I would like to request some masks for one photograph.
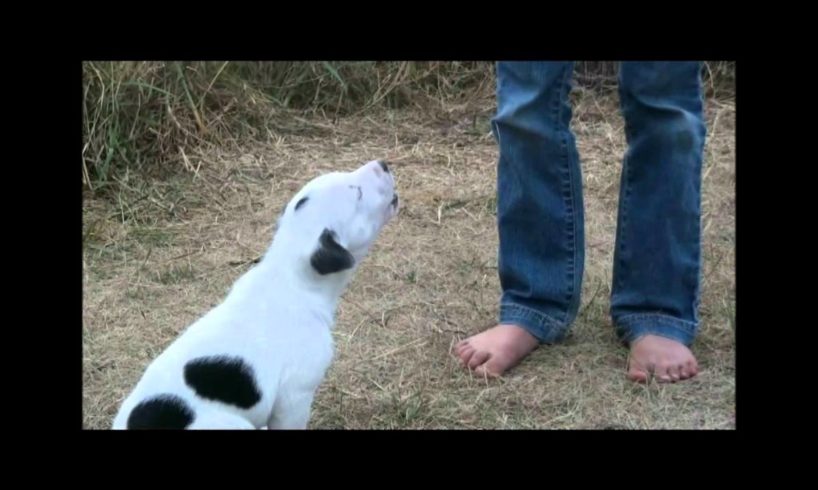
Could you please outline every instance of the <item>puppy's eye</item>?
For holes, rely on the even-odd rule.
[[[303,204],[305,204],[308,199],[308,197],[304,197],[298,201],[294,207],[294,210],[298,210]]]
[[[350,188],[357,189],[358,193],[358,200],[361,200],[362,198],[362,188],[359,186],[350,186]]]

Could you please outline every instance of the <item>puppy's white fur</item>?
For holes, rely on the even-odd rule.
[[[287,204],[272,242],[262,260],[235,283],[224,301],[186,329],[181,336],[148,366],[143,376],[122,404],[113,424],[113,429],[144,428],[237,429],[305,429],[308,423],[314,394],[333,358],[333,343],[331,335],[337,304],[349,281],[386,223],[397,214],[398,208],[393,176],[381,161],[372,161],[352,172],[336,172],[320,176],[303,187]],[[199,361],[204,362],[198,371],[190,367]]]

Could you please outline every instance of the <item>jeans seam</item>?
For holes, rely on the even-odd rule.
[[[627,213],[630,194],[630,189],[629,154],[627,149],[623,158],[618,217],[615,248],[616,252],[615,262],[614,287],[612,291],[621,290],[623,286],[623,267],[625,244],[626,240],[625,237],[628,219]],[[618,87],[620,103],[620,109],[625,117],[625,110],[627,103],[627,96],[622,78],[622,69],[620,65],[620,71],[618,75]],[[626,118],[624,129],[629,149],[633,139],[633,135]]]
[[[623,162],[623,170],[624,176],[623,180],[624,186],[622,190],[620,213],[620,219],[618,224],[617,245],[618,256],[617,258],[619,273],[616,278],[617,288],[620,291],[623,287],[623,281],[622,272],[624,268],[624,262],[625,248],[628,219],[629,202],[631,191],[631,184],[629,158],[626,157]]]
[[[634,320],[657,319],[672,323],[691,326],[691,327],[695,328],[697,323],[681,319],[661,313],[633,313],[622,316],[617,319],[617,323],[622,323]]]
[[[565,104],[564,90],[571,72],[567,66],[563,70],[559,85],[555,91],[557,95],[554,114],[554,120],[560,135],[560,148],[567,180],[567,194],[566,205],[568,209],[569,240],[572,251],[572,256],[569,262],[567,278],[568,290],[568,307],[564,314],[563,323],[567,322],[572,313],[578,292],[576,290],[576,266],[579,260],[578,256],[576,234],[576,210],[574,206],[574,192],[570,164],[570,155],[568,149],[568,134],[570,127],[562,129],[562,118]]]

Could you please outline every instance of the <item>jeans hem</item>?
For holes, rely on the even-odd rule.
[[[639,313],[626,315],[614,320],[616,333],[620,341],[627,345],[646,335],[655,335],[677,341],[689,347],[695,339],[698,327],[695,323],[656,313]]]
[[[542,344],[556,343],[564,339],[568,331],[569,326],[555,320],[551,317],[529,307],[511,303],[504,303],[500,305],[499,320],[501,324],[512,324],[520,326],[537,339]]]

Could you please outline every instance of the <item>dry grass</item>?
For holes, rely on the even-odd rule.
[[[566,428],[667,428],[730,429],[735,427],[734,309],[735,178],[734,101],[709,99],[707,105],[709,133],[704,174],[704,263],[701,336],[693,347],[703,371],[694,381],[672,385],[634,385],[624,378],[626,351],[617,344],[607,313],[621,159],[625,146],[616,97],[575,91],[575,128],[583,164],[587,215],[587,260],[581,313],[566,343],[540,349],[502,381],[477,380],[461,370],[447,352],[454,342],[491,324],[496,319],[499,290],[496,265],[495,188],[497,148],[487,125],[494,108],[491,97],[433,111],[383,109],[333,120],[316,117],[291,121],[297,130],[200,154],[187,155],[189,172],[161,181],[145,181],[125,174],[113,199],[86,198],[84,213],[84,427],[94,429],[108,428],[118,405],[151,359],[164,349],[188,324],[222,299],[229,286],[268,245],[276,215],[294,191],[319,172],[352,168],[365,160],[384,157],[392,162],[403,204],[402,215],[387,228],[341,302],[336,330],[336,359],[316,398],[311,428],[383,429]]]

